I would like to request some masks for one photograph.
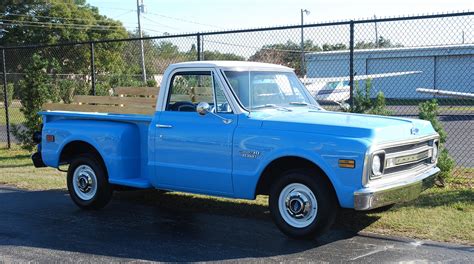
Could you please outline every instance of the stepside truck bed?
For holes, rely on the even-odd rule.
[[[55,167],[68,162],[61,157],[60,153],[66,153],[67,148],[74,148],[74,144],[81,142],[87,142],[99,152],[108,171],[110,183],[142,188],[152,187],[148,180],[150,175],[148,163],[149,151],[148,147],[149,135],[149,126],[154,116],[149,115],[97,113],[85,112],[51,111],[40,112],[43,118],[44,129],[43,134],[43,141],[49,140],[47,135],[56,135],[51,139],[55,142],[41,142],[42,158],[45,165]]]
[[[48,166],[57,167],[62,164],[68,164],[77,153],[95,151],[106,169],[109,183],[142,188],[152,187],[149,180],[150,174],[148,163],[149,152],[148,148],[150,137],[148,136],[149,126],[155,114],[156,98],[160,89],[156,87],[117,87],[109,91],[110,96],[99,96],[75,95],[70,104],[58,103],[47,103],[43,105],[44,111],[40,113],[43,117],[43,135],[50,135],[49,142],[47,136],[42,138],[40,162]]]

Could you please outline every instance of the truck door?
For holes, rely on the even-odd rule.
[[[237,117],[233,114],[223,90],[223,86],[212,69],[200,70],[184,70],[175,72],[171,78],[165,110],[159,114],[155,132],[156,138],[155,145],[156,184],[157,188],[214,194],[233,195],[232,176],[232,148],[233,134],[237,124]],[[199,102],[207,102],[210,107],[210,112],[204,115],[197,114],[196,107]]]

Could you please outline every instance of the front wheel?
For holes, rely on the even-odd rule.
[[[111,199],[113,190],[108,181],[106,171],[96,156],[92,155],[81,155],[74,159],[71,163],[68,169],[67,183],[69,194],[76,205],[83,209],[99,209],[104,207]]]
[[[277,181],[272,187],[270,193],[269,204],[272,217],[275,223],[281,231],[290,237],[300,239],[310,239],[322,234],[330,228],[334,221],[338,208],[335,196],[328,182],[314,171],[310,170],[292,170],[282,174]]]

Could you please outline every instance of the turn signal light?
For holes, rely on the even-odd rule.
[[[345,159],[340,159],[339,162],[339,167],[344,168],[355,168],[355,160]]]
[[[46,135],[46,141],[49,142],[54,142],[55,140],[55,139],[54,135]]]

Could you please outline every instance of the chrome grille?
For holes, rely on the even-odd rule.
[[[384,143],[374,146],[366,156],[366,160],[364,164],[364,170],[363,181],[364,187],[370,181],[379,179],[415,175],[437,165],[433,162],[434,144],[438,145],[439,137],[438,135],[430,135],[417,140],[413,139],[396,142]],[[375,155],[380,155],[383,159],[383,170],[381,175],[375,175],[372,171],[372,161]],[[388,164],[390,159],[392,159],[392,164]]]
[[[416,149],[425,146],[430,146],[432,140],[428,140],[426,141],[425,141],[417,143],[405,145],[393,147],[385,149],[385,153],[389,154],[392,153],[400,152],[410,150]]]
[[[396,167],[389,168],[385,169],[384,173],[387,174],[397,173],[400,172],[414,169],[418,167],[423,164],[430,164],[432,159],[428,158],[418,162],[409,164],[403,165]]]
[[[431,164],[432,151],[432,147],[435,141],[436,140],[431,139],[431,140],[404,145],[392,147],[385,149],[386,156],[385,161],[385,167],[384,174],[387,175],[398,173],[400,172],[412,170],[423,165]]]

